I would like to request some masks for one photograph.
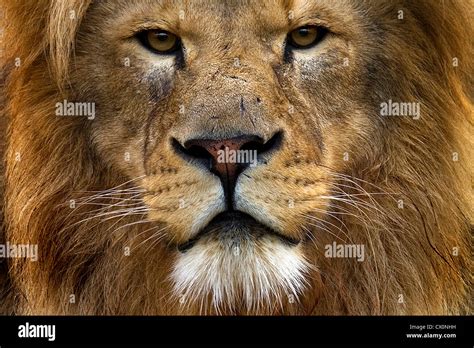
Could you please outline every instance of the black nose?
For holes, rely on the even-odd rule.
[[[248,166],[257,166],[259,155],[266,153],[270,154],[278,145],[281,139],[281,134],[277,133],[268,141],[265,143],[261,137],[254,135],[245,135],[237,137],[225,139],[193,139],[187,140],[181,148],[181,152],[194,159],[207,162],[208,167],[212,173],[218,176],[221,180],[227,200],[232,208],[232,197],[238,177]]]

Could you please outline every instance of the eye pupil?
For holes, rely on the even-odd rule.
[[[169,38],[168,34],[163,32],[160,32],[156,34],[156,38],[160,41],[165,41],[169,39]]]
[[[299,30],[299,35],[305,37],[309,35],[309,30],[306,28],[302,28],[300,29]]]

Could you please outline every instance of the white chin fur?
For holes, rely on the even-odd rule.
[[[307,285],[306,274],[310,266],[304,258],[299,246],[289,246],[274,238],[266,236],[258,240],[235,244],[215,240],[198,243],[184,253],[178,254],[171,276],[174,286],[174,294],[180,298],[181,306],[198,305],[204,315],[209,309],[209,304],[218,314],[222,311],[231,312],[244,310],[250,312],[255,312],[263,308],[282,308],[284,301],[298,303],[298,297]]]

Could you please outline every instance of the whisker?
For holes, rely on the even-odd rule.
[[[319,229],[321,229],[327,232],[344,243],[346,242],[340,237],[335,234],[329,229],[326,226],[309,222],[306,222],[310,225]],[[317,223],[318,222],[322,224],[324,221],[320,219],[317,219]],[[310,220],[309,218],[308,220]]]

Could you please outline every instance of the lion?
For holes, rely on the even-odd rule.
[[[38,248],[38,261],[24,256],[2,258],[2,312],[7,314],[46,315],[447,315],[471,314],[472,141],[473,53],[472,1],[341,0],[337,1],[304,0],[228,1],[2,0],[4,31],[3,36],[4,108],[3,229],[0,241],[9,248],[21,245]]]

